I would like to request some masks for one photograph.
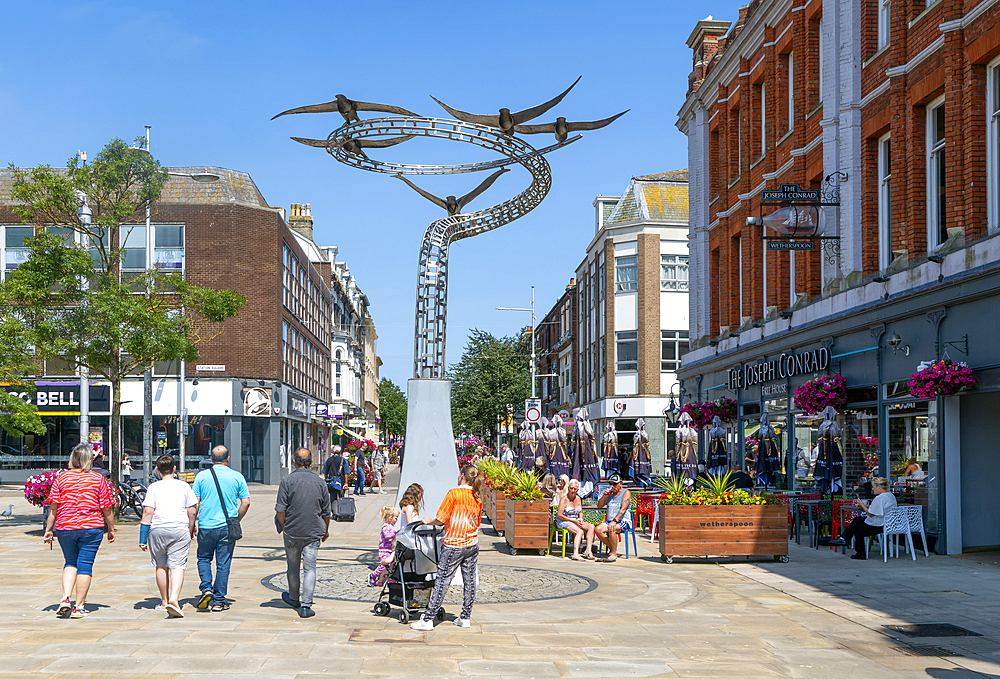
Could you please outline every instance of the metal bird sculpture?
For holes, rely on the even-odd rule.
[[[329,102],[299,107],[285,111],[274,116],[271,120],[288,114],[338,112],[343,116],[345,122],[360,121],[358,111],[380,112],[414,117],[418,115],[398,106],[356,101],[350,100],[341,94],[337,94],[335,100]]]
[[[404,182],[425,198],[446,210],[449,216],[453,216],[460,213],[462,208],[492,185],[500,175],[508,171],[509,169],[505,168],[495,172],[485,179],[481,184],[471,191],[459,198],[452,195],[442,199],[422,189],[401,175],[393,175]]]
[[[457,119],[466,122],[484,125],[497,128],[509,136],[513,136],[516,126],[533,119],[544,113],[559,103],[579,81],[579,77],[572,85],[552,100],[534,107],[511,113],[509,108],[501,108],[498,115],[483,115],[467,113],[450,107],[432,96],[432,99],[440,105],[450,114]]]
[[[321,140],[293,137],[291,139],[305,145],[320,148],[327,148],[331,146],[342,148],[349,153],[353,155],[358,155],[368,158],[362,149],[367,148],[383,148],[395,145],[411,139],[413,135],[404,135],[380,140],[361,139],[349,137],[338,144],[326,139]]]
[[[514,132],[521,134],[555,133],[556,140],[560,143],[566,141],[570,132],[600,129],[608,125],[629,111],[627,110],[613,116],[598,121],[580,122],[567,122],[565,117],[557,117],[555,123],[539,125],[514,125]]]

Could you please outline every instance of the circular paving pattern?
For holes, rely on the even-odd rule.
[[[483,564],[479,566],[480,578],[476,596],[476,603],[509,603],[561,598],[583,594],[597,588],[597,582],[586,577],[548,570],[511,566]],[[349,565],[318,567],[315,598],[374,603],[378,601],[380,588],[367,586],[367,579],[371,569],[362,563]],[[266,577],[261,581],[264,586],[279,592],[287,590],[287,575],[283,572]],[[461,604],[462,588],[453,583],[444,599],[447,604]]]

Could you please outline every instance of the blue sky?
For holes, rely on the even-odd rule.
[[[553,177],[552,189],[542,205],[518,221],[451,247],[447,360],[458,360],[470,326],[509,335],[528,322],[528,314],[495,311],[495,306],[528,306],[532,284],[541,317],[564,290],[594,233],[594,196],[621,194],[631,177],[687,167],[686,141],[673,124],[686,91],[692,56],[684,43],[695,23],[710,13],[718,19],[735,20],[739,2],[723,0],[709,4],[670,1],[629,3],[317,2],[9,2],[4,11],[5,48],[0,54],[0,163],[61,165],[80,148],[94,154],[113,136],[131,140],[151,124],[154,155],[166,165],[216,165],[250,173],[269,204],[311,203],[318,243],[337,246],[372,303],[384,375],[402,386],[412,373],[413,321],[417,253],[425,226],[445,213],[390,177],[347,168],[324,152],[289,141],[289,136],[324,137],[342,122],[338,114],[287,116],[271,122],[271,116],[288,108],[331,100],[338,92],[357,100],[396,104],[424,115],[447,116],[428,95],[468,112],[493,113],[503,105],[516,111],[548,100],[583,76],[563,102],[535,123],[561,115],[570,120],[595,120],[631,108],[620,120],[549,156]],[[403,162],[442,163],[487,159],[470,149],[415,139],[378,156]],[[470,211],[501,202],[527,187],[529,174],[517,167],[471,204]],[[438,195],[462,195],[481,181],[482,174],[420,179],[420,186]],[[551,143],[551,137],[539,135],[533,141]]]

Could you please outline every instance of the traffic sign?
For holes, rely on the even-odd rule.
[[[541,419],[541,399],[534,398],[536,399],[525,399],[525,420],[532,423],[538,423]]]

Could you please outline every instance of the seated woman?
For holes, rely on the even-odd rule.
[[[556,515],[556,528],[569,530],[573,537],[573,553],[571,559],[576,560],[595,559],[591,552],[595,534],[595,526],[581,520],[582,510],[582,502],[578,494],[580,483],[577,479],[573,479],[566,484],[566,494],[561,498]],[[580,552],[580,545],[584,534],[587,538],[586,548],[582,556]]]
[[[875,496],[870,505],[861,500],[857,501],[864,514],[856,517],[844,531],[839,538],[830,541],[831,545],[841,546],[849,544],[853,537],[856,553],[850,558],[862,560],[868,559],[863,538],[877,535],[883,532],[885,510],[896,508],[897,504],[895,497],[889,491],[889,481],[883,477],[876,477],[871,480],[872,490]]]
[[[557,491],[556,482],[556,477],[551,473],[546,473],[538,485],[539,489],[548,497],[550,498],[556,495]]]
[[[914,480],[922,480],[926,478],[926,475],[919,463],[917,461],[915,457],[910,457],[905,468],[903,476],[907,479]]]

